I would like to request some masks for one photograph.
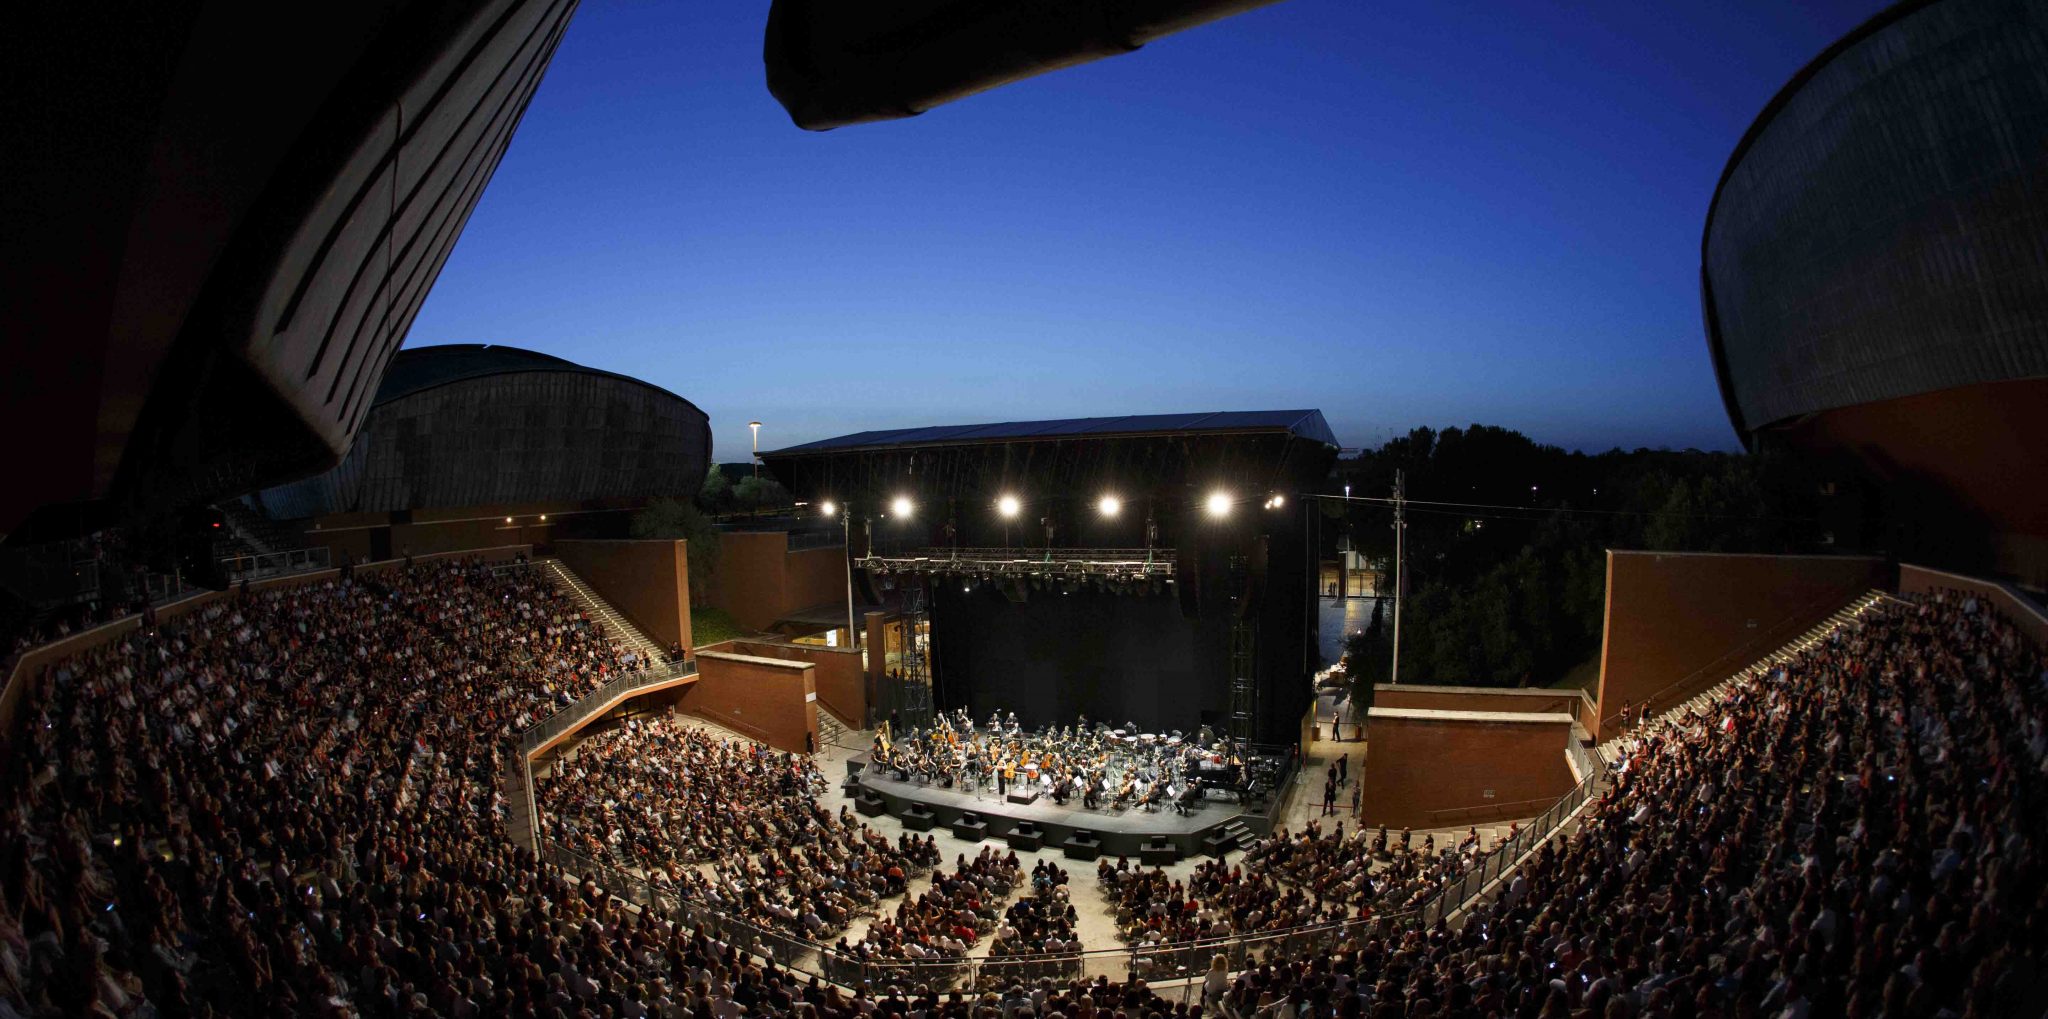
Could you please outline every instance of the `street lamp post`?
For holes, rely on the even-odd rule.
[[[762,422],[752,420],[749,424],[752,434],[752,472],[754,477],[758,478],[760,462],[758,452],[758,437]]]

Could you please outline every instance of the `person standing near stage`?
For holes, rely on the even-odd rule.
[[[1348,765],[1349,757],[1348,752],[1339,757],[1338,765],[1337,780],[1340,786],[1348,782]]]
[[[1352,785],[1351,804],[1351,810],[1353,818],[1357,818],[1360,814],[1362,798],[1362,783]]]
[[[1323,816],[1333,815],[1335,809],[1336,787],[1334,770],[1326,779],[1323,809]]]

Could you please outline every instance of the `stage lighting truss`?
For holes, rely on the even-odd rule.
[[[866,556],[855,563],[875,576],[920,575],[960,582],[969,589],[978,584],[1022,579],[1038,584],[1055,580],[1063,590],[1073,591],[1085,584],[1118,593],[1155,593],[1174,578],[1175,552],[1170,549],[1118,549],[928,548],[906,555]]]

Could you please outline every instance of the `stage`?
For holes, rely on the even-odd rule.
[[[1146,843],[1171,845],[1175,856],[1190,856],[1236,848],[1246,839],[1270,834],[1271,819],[1236,801],[1205,799],[1185,817],[1165,803],[1151,813],[1134,806],[1120,811],[1085,809],[1074,798],[1064,807],[1043,794],[1030,804],[1012,803],[989,788],[972,792],[898,780],[868,768],[865,753],[848,761],[849,787],[857,785],[864,813],[876,809],[920,827],[928,820],[931,831],[952,831],[954,823],[970,813],[986,824],[984,838],[1005,839],[1025,822],[1042,832],[1043,848],[1062,849],[1076,831],[1091,832],[1103,855],[1139,858]]]

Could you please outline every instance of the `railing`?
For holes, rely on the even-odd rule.
[[[1866,592],[1859,591],[1845,597],[1838,590],[1802,605],[1796,614],[1782,620],[1740,647],[1733,649],[1654,692],[1645,699],[1645,703],[1668,704],[1672,700],[1691,697],[1741,671],[1719,672],[1718,678],[1713,678],[1718,671],[1727,669],[1731,659],[1741,663],[1744,668],[1781,649],[1797,634],[1826,623],[1828,616],[1805,622],[1802,631],[1800,621],[1809,619],[1807,613],[1824,609],[1832,602],[1838,609],[1860,603]],[[1603,741],[1611,731],[1608,722],[1619,719],[1618,711],[1598,720]],[[1703,683],[1702,676],[1710,678]],[[1790,630],[1792,637],[1785,636]]]
[[[330,551],[325,545],[276,553],[233,556],[219,560],[224,577],[231,583],[244,580],[253,580],[328,568],[330,564]]]
[[[786,532],[787,542],[786,551],[793,552],[832,547],[843,547],[846,542],[845,534],[841,528],[833,528],[828,530],[793,530]]]
[[[1510,820],[1525,816],[1528,812],[1555,802],[1554,798],[1541,797],[1503,803],[1487,803],[1461,807],[1445,808],[1428,812],[1432,828],[1446,827],[1456,823],[1476,823],[1482,821]]]
[[[529,754],[604,710],[618,699],[636,690],[669,682],[678,678],[696,674],[697,668],[695,659],[687,659],[618,677],[560,709],[521,733],[519,743],[521,752]]]
[[[1448,884],[1435,898],[1423,904],[1418,913],[1422,926],[1429,927],[1445,920],[1474,899],[1492,882],[1510,870],[1525,856],[1548,840],[1596,791],[1603,776],[1598,772],[1589,775],[1527,827],[1501,844],[1497,849],[1483,857],[1478,865]]]
[[[849,988],[867,983],[876,989],[892,982],[928,985],[935,990],[996,989],[1045,977],[1092,980],[1099,975],[1120,982],[1139,977],[1154,983],[1180,979],[1197,981],[1220,953],[1234,973],[1280,957],[1329,952],[1349,939],[1385,934],[1412,920],[1415,914],[1401,913],[1224,938],[1060,953],[918,960],[896,959],[863,961],[838,953],[829,946],[784,930],[764,926],[682,897],[614,864],[592,859],[543,839],[538,853],[544,861],[573,874],[593,878],[610,893],[644,910],[651,910],[753,954]]]
[[[1176,552],[1172,549],[977,547],[939,548],[927,547],[880,551],[860,558],[861,567],[881,573],[898,572],[968,574],[992,577],[1087,577],[1099,576],[1123,579],[1148,579],[1171,578],[1175,575]]]
[[[181,574],[146,573],[143,577],[143,583],[145,594],[150,605],[159,607],[166,603],[198,589],[184,580]]]
[[[757,742],[772,745],[772,737],[766,730],[738,718],[719,715],[698,714],[694,716],[732,730]]]
[[[898,980],[929,985],[937,990],[986,989],[1039,977],[1162,981],[1199,979],[1216,955],[1222,954],[1231,973],[1272,960],[1331,951],[1347,939],[1384,934],[1414,923],[1430,927],[1458,912],[1557,831],[1596,791],[1603,775],[1594,772],[1524,829],[1504,842],[1418,909],[1340,922],[1212,939],[1051,954],[929,960],[857,960],[835,952],[825,945],[786,931],[765,927],[680,897],[619,866],[588,858],[540,838],[541,857],[566,870],[595,878],[606,890],[645,909],[652,909],[784,965],[848,987]]]

